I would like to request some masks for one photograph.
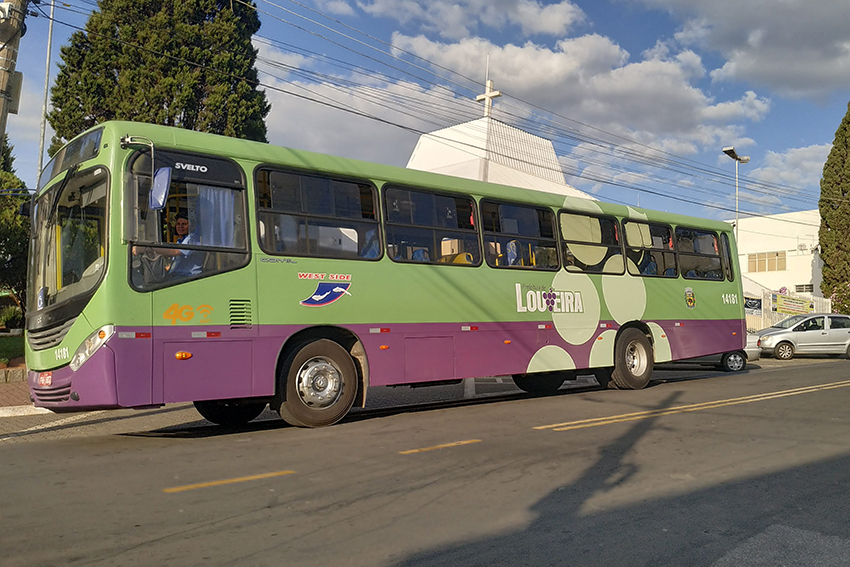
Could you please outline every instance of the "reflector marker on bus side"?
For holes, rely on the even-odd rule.
[[[478,326],[461,326],[461,331],[476,331],[478,330]]]
[[[389,328],[370,328],[369,331],[370,334],[374,334],[387,333],[391,332]]]
[[[214,332],[209,331],[205,332],[192,332],[191,335],[192,338],[210,338],[221,337],[221,332]]]
[[[152,333],[142,332],[118,332],[118,338],[128,338],[132,339],[135,338],[139,338],[148,339],[152,337]]]
[[[295,473],[295,471],[287,470],[242,477],[207,482],[187,485],[163,489],[164,493],[176,493],[191,490],[237,483],[276,477]]]
[[[553,327],[553,325],[549,324],[539,324],[537,328],[542,330],[545,329],[552,329]]]
[[[482,441],[479,439],[471,439],[469,440],[460,441],[449,443],[443,444],[425,448],[415,449],[404,451],[400,451],[399,454],[406,455],[413,454],[454,447],[477,443]]]

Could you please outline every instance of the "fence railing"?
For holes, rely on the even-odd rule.
[[[753,332],[770,326],[794,314],[811,312],[826,313],[832,312],[831,299],[825,298],[794,294],[778,294],[768,291],[762,293],[760,313],[747,309],[746,320],[748,332]]]

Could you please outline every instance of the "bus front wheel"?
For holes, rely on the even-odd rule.
[[[217,400],[195,401],[194,405],[199,414],[207,420],[218,425],[230,426],[239,425],[243,425],[251,421],[260,415],[264,410],[267,404],[265,401],[261,402],[257,402],[235,399],[237,400]]]
[[[615,344],[615,364],[611,378],[620,389],[642,389],[649,383],[654,363],[654,357],[652,347],[645,333],[637,328],[627,328],[622,333]]]
[[[353,360],[349,353],[336,342],[324,338],[308,343],[293,351],[284,363],[282,377],[285,381],[281,386],[285,396],[279,411],[282,418],[291,425],[302,427],[319,427],[331,425],[342,419],[353,405],[357,388],[357,371]]]

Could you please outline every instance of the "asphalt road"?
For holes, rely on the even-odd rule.
[[[0,560],[3,567],[62,565],[430,566],[434,565],[705,566],[850,565],[850,361],[843,359],[762,360],[745,373],[725,374],[700,368],[674,367],[656,373],[654,382],[643,391],[602,391],[587,383],[548,397],[531,397],[493,380],[478,382],[476,399],[462,400],[462,388],[373,391],[370,405],[334,427],[314,430],[291,428],[269,413],[243,429],[211,427],[185,405],[145,411],[5,418],[0,425]]]

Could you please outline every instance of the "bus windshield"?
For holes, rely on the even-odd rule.
[[[76,298],[93,290],[105,271],[105,254],[107,227],[107,198],[108,176],[106,168],[99,166],[82,172],[70,168],[64,178],[37,199],[33,213],[33,228],[28,279],[28,304],[39,310]]]

